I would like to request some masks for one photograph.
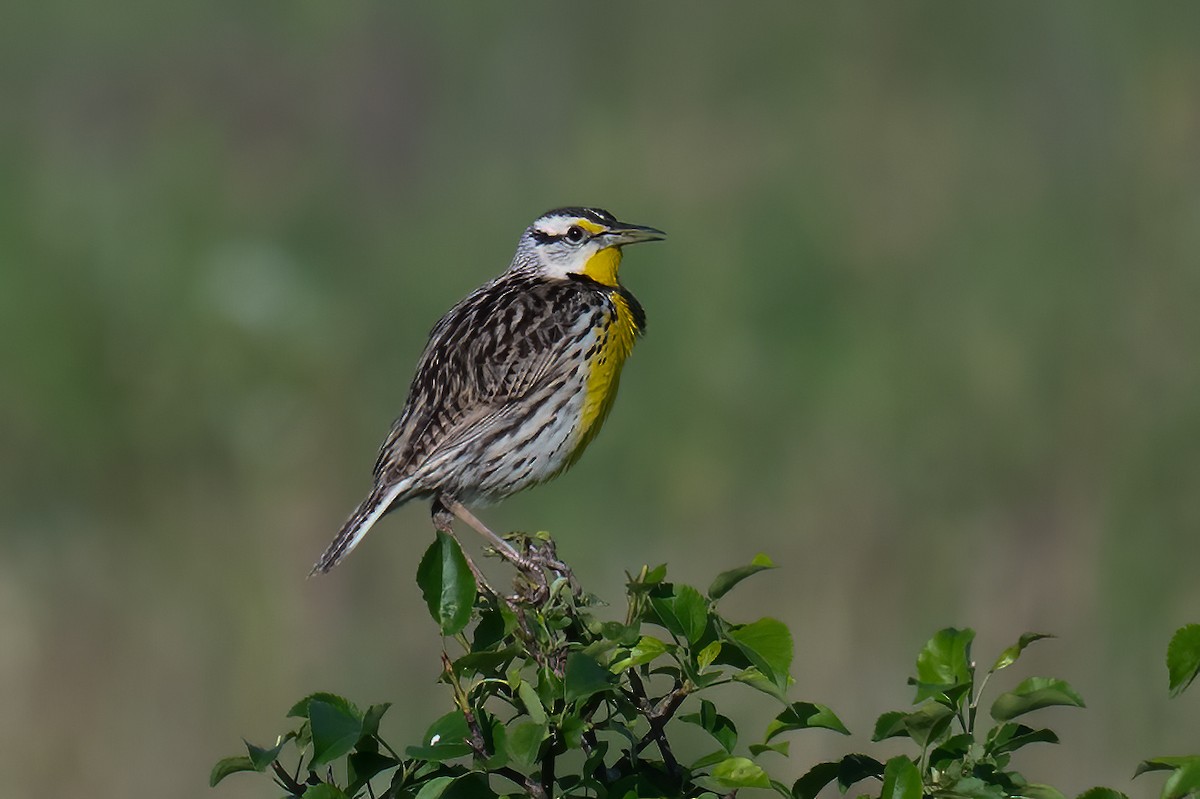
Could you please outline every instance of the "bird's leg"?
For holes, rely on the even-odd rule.
[[[499,596],[487,582],[484,576],[459,542],[452,526],[454,516],[446,507],[440,498],[435,498],[432,503],[431,512],[432,521],[436,530],[446,533],[455,539],[478,586],[494,596]]]
[[[459,519],[475,530],[489,541],[499,554],[523,569],[528,569],[531,565],[529,561],[518,553],[509,543],[492,531],[470,512],[467,508],[454,498],[443,495],[438,498],[439,504]]]

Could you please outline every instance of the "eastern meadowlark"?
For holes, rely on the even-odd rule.
[[[473,527],[512,557],[516,553],[472,515],[463,504],[494,501],[553,478],[575,463],[597,432],[613,404],[623,364],[647,324],[641,305],[617,278],[624,245],[666,238],[658,229],[618,222],[612,214],[599,208],[566,207],[544,213],[523,232],[508,270],[461,300],[434,326],[413,378],[405,406],[382,445],[374,470],[374,486],[312,569],[314,573],[328,571],[347,555],[385,513],[412,499],[431,498],[434,526],[448,531],[452,514]]]

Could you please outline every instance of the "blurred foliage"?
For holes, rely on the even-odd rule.
[[[1038,654],[1081,687],[1143,683],[1154,653],[1200,602],[1200,587],[1177,568],[1199,558],[1200,276],[1200,105],[1196,7],[1156,9],[1109,4],[797,7],[610,3],[599,9],[542,2],[486,6],[287,3],[82,4],[51,0],[14,7],[0,30],[0,683],[7,687],[0,764],[15,795],[186,795],[232,734],[270,727],[278,706],[333,673],[351,694],[383,695],[399,673],[436,679],[414,652],[429,638],[408,573],[430,535],[425,508],[404,509],[329,579],[302,581],[310,561],[367,487],[375,449],[400,403],[427,329],[454,300],[504,267],[521,228],[549,206],[591,203],[670,232],[669,243],[629,254],[622,276],[648,310],[649,324],[605,431],[570,475],[486,512],[492,527],[571,530],[561,547],[600,594],[616,594],[623,563],[671,559],[685,581],[762,549],[801,571],[779,611],[802,643],[793,673],[813,694],[835,696],[855,664],[856,695],[841,711],[851,729],[869,728],[872,709],[900,701],[889,678],[922,631],[972,621],[1002,644],[1026,629],[1056,629],[1070,644]],[[1053,766],[1067,791],[1123,778],[1130,747],[1166,750],[1195,721],[1150,689],[1134,688],[1060,727],[1088,755]],[[419,734],[423,696],[398,723]],[[160,735],[165,718],[191,721]]]

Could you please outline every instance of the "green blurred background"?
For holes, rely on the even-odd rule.
[[[865,748],[874,716],[912,699],[904,682],[920,644],[942,625],[976,626],[981,663],[1029,628],[1061,636],[1030,651],[1017,669],[1071,679],[1090,709],[1046,712],[1065,744],[1028,752],[1022,770],[1071,792],[1102,782],[1148,797],[1159,785],[1127,782],[1141,757],[1198,748],[1196,696],[1168,702],[1162,652],[1174,627],[1200,620],[1200,369],[1200,56],[1197,5],[1172,7],[1186,17],[1097,4],[604,4],[72,3],[52,1],[11,9],[0,36],[0,764],[5,796],[273,796],[271,785],[242,775],[208,792],[207,769],[249,739],[271,741],[292,699],[321,688],[367,703],[392,699],[391,733],[410,740],[449,702],[435,682],[439,641],[412,578],[431,533],[423,505],[392,514],[334,574],[306,581],[307,569],[365,490],[378,444],[399,407],[428,328],[459,297],[506,266],[520,230],[549,206],[591,203],[670,232],[669,242],[629,250],[622,276],[646,306],[650,322],[606,429],[574,472],[484,513],[495,528],[551,530],[589,588],[617,602],[625,569],[669,560],[674,578],[698,583],[765,550],[783,567],[738,589],[727,610],[748,620],[770,608],[796,635],[795,697],[830,703],[857,734],[850,742],[820,732],[798,737],[784,775],[796,776],[820,757]],[[772,710],[749,697],[747,730]]]

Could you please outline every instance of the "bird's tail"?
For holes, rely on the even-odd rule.
[[[373,525],[393,504],[400,494],[409,487],[410,480],[404,480],[390,485],[377,485],[360,504],[344,525],[314,566],[309,576],[327,572],[339,563],[361,540],[369,531]]]

